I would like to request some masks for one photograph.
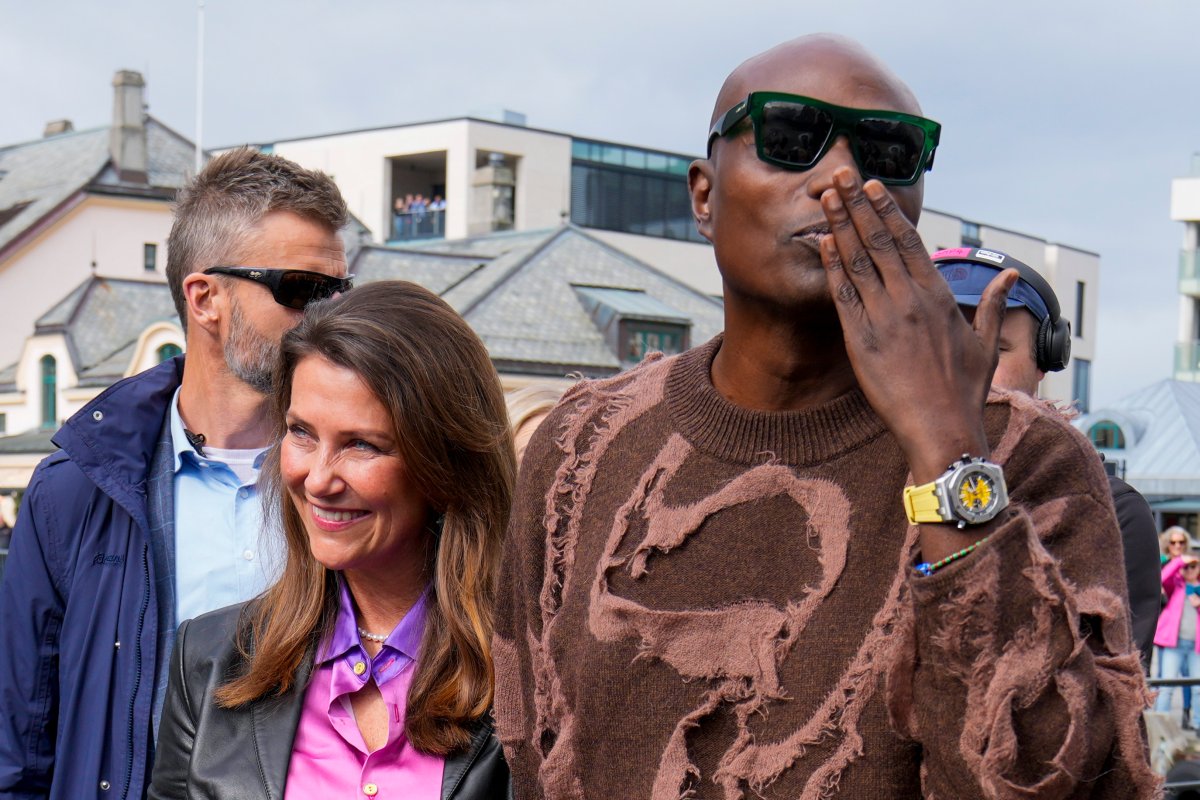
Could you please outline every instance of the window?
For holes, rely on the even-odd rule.
[[[690,158],[583,140],[572,140],[571,221],[580,226],[654,236],[701,243],[707,241],[696,231],[686,179]]]
[[[144,271],[153,273],[156,269],[157,255],[157,245],[154,243],[144,243]]]
[[[1111,421],[1106,420],[1094,424],[1088,431],[1088,437],[1097,449],[1125,449],[1126,445],[1123,433],[1119,425]]]
[[[174,357],[179,355],[183,352],[181,347],[173,343],[169,343],[161,346],[156,351],[157,362],[161,363]]]
[[[970,222],[964,220],[961,224],[961,234],[962,246],[967,247],[978,247],[982,246],[981,231],[978,223]]]
[[[623,320],[621,324],[621,359],[627,363],[639,363],[648,352],[658,351],[668,355],[681,354],[688,346],[688,330],[686,326],[666,323],[654,323],[636,320]]]
[[[1084,335],[1084,312],[1085,290],[1085,283],[1079,280],[1076,284],[1076,309],[1073,336],[1082,338]]]
[[[40,360],[41,382],[41,428],[46,429],[51,429],[57,426],[57,389],[56,362],[53,356],[47,355]]]
[[[6,428],[6,413],[0,413],[0,435],[5,435],[7,431]]]
[[[1074,369],[1074,375],[1072,396],[1074,397],[1076,406],[1082,413],[1088,412],[1090,405],[1090,361],[1082,359],[1073,359]]]

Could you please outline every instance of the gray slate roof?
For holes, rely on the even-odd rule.
[[[0,436],[0,454],[46,454],[51,453],[58,449],[51,441],[51,437],[56,433],[56,429],[34,429],[22,433],[6,436]]]
[[[489,259],[476,256],[466,256],[374,246],[367,246],[362,248],[353,262],[352,272],[358,285],[380,280],[404,280],[416,283],[440,295],[485,265]]]
[[[0,226],[0,251],[24,231],[82,190],[169,196],[183,184],[194,162],[194,145],[152,117],[146,117],[149,185],[121,183],[110,165],[108,126],[61,134],[47,138],[0,148],[0,219],[6,210],[22,206],[21,210]]]
[[[476,255],[488,258],[494,258],[515,249],[527,249],[544,240],[550,231],[543,230],[517,231],[499,232],[460,239],[449,240],[439,239],[417,240],[406,244],[404,249],[467,255]]]
[[[124,375],[129,366],[137,340],[148,326],[158,321],[178,322],[168,287],[162,283],[91,276],[36,322],[36,334],[63,332],[82,386],[107,386]]]
[[[466,255],[498,254],[481,265],[475,261],[415,262],[412,251],[385,247],[370,248],[370,269],[374,276],[408,278],[429,287],[450,285],[439,292],[468,322],[481,337],[501,371],[562,376],[576,371],[588,375],[611,375],[623,366],[581,302],[576,286],[631,290],[644,293],[636,303],[654,311],[655,318],[692,320],[691,344],[704,343],[723,328],[722,302],[697,291],[571,225],[550,230],[470,239],[438,242],[438,252],[453,253],[461,243]],[[415,279],[422,270],[447,270],[433,281]],[[363,273],[357,261],[353,271]]]
[[[1108,458],[1124,459],[1126,467],[1125,479],[1150,500],[1180,497],[1200,497],[1200,384],[1165,379],[1136,391],[1106,408],[1098,409],[1076,419],[1073,424],[1085,433],[1098,422],[1109,421],[1117,423],[1122,429],[1126,446],[1124,450],[1102,450]]]
[[[518,235],[499,234],[503,246],[493,246],[478,239],[465,242],[466,255],[450,252],[455,242],[444,242],[438,252],[374,246],[361,248],[351,267],[360,285],[383,279],[412,280],[441,295],[462,314],[484,341],[500,371],[561,376],[575,372],[591,375],[613,374],[623,366],[585,307],[582,296],[604,297],[609,305],[652,319],[672,320],[691,319],[691,344],[703,343],[722,329],[722,303],[689,287],[571,225],[556,229]],[[149,325],[159,321],[178,321],[166,284],[91,276],[45,313],[35,324],[36,334],[64,333],[82,386],[107,386],[122,377],[129,367],[138,338]],[[15,364],[0,371],[0,391],[15,390]],[[478,254],[488,252],[500,254],[490,258]]]

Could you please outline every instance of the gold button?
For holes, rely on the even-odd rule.
[[[378,788],[376,784],[372,783],[368,783],[363,786],[363,791],[365,795],[373,797],[378,793]]]
[[[363,675],[366,671],[367,668],[365,663],[363,661],[359,661],[354,664],[353,669],[354,673],[359,676]],[[374,784],[367,784],[372,786]]]

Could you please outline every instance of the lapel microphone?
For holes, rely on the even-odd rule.
[[[196,434],[184,428],[185,436],[190,444],[200,457],[207,457],[202,448],[206,442],[206,438],[204,434]]]

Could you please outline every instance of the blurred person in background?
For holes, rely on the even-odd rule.
[[[1164,679],[1178,678],[1186,675],[1200,675],[1200,639],[1197,635],[1198,610],[1200,610],[1200,561],[1190,554],[1183,554],[1171,559],[1162,571],[1162,588],[1168,599],[1160,617],[1154,642],[1159,647],[1161,675]],[[1175,686],[1161,686],[1155,705],[1155,711],[1166,712],[1171,711],[1171,700]],[[1189,709],[1185,708],[1183,722],[1185,729],[1193,726]]]
[[[1060,304],[1051,286],[1032,268],[1000,250],[959,248],[936,252],[932,258],[968,320],[972,320],[985,288],[1006,269],[1017,269],[1021,277],[1009,292],[1006,313],[1001,325],[998,362],[991,385],[1036,398],[1039,385],[1046,372],[1064,370],[1070,357],[1070,325],[1060,312]],[[1161,594],[1156,527],[1150,507],[1142,495],[1123,480],[1110,473],[1107,477],[1122,540],[1122,552],[1133,635],[1140,652],[1145,671],[1150,668],[1161,601]]]
[[[1161,554],[1160,557],[1161,565],[1165,566],[1171,559],[1191,551],[1191,538],[1187,530],[1179,526],[1171,526],[1159,536]]]
[[[505,396],[511,428],[513,432],[517,461],[519,466],[530,439],[560,398],[563,392],[562,388],[548,383],[534,383],[510,392]]]

